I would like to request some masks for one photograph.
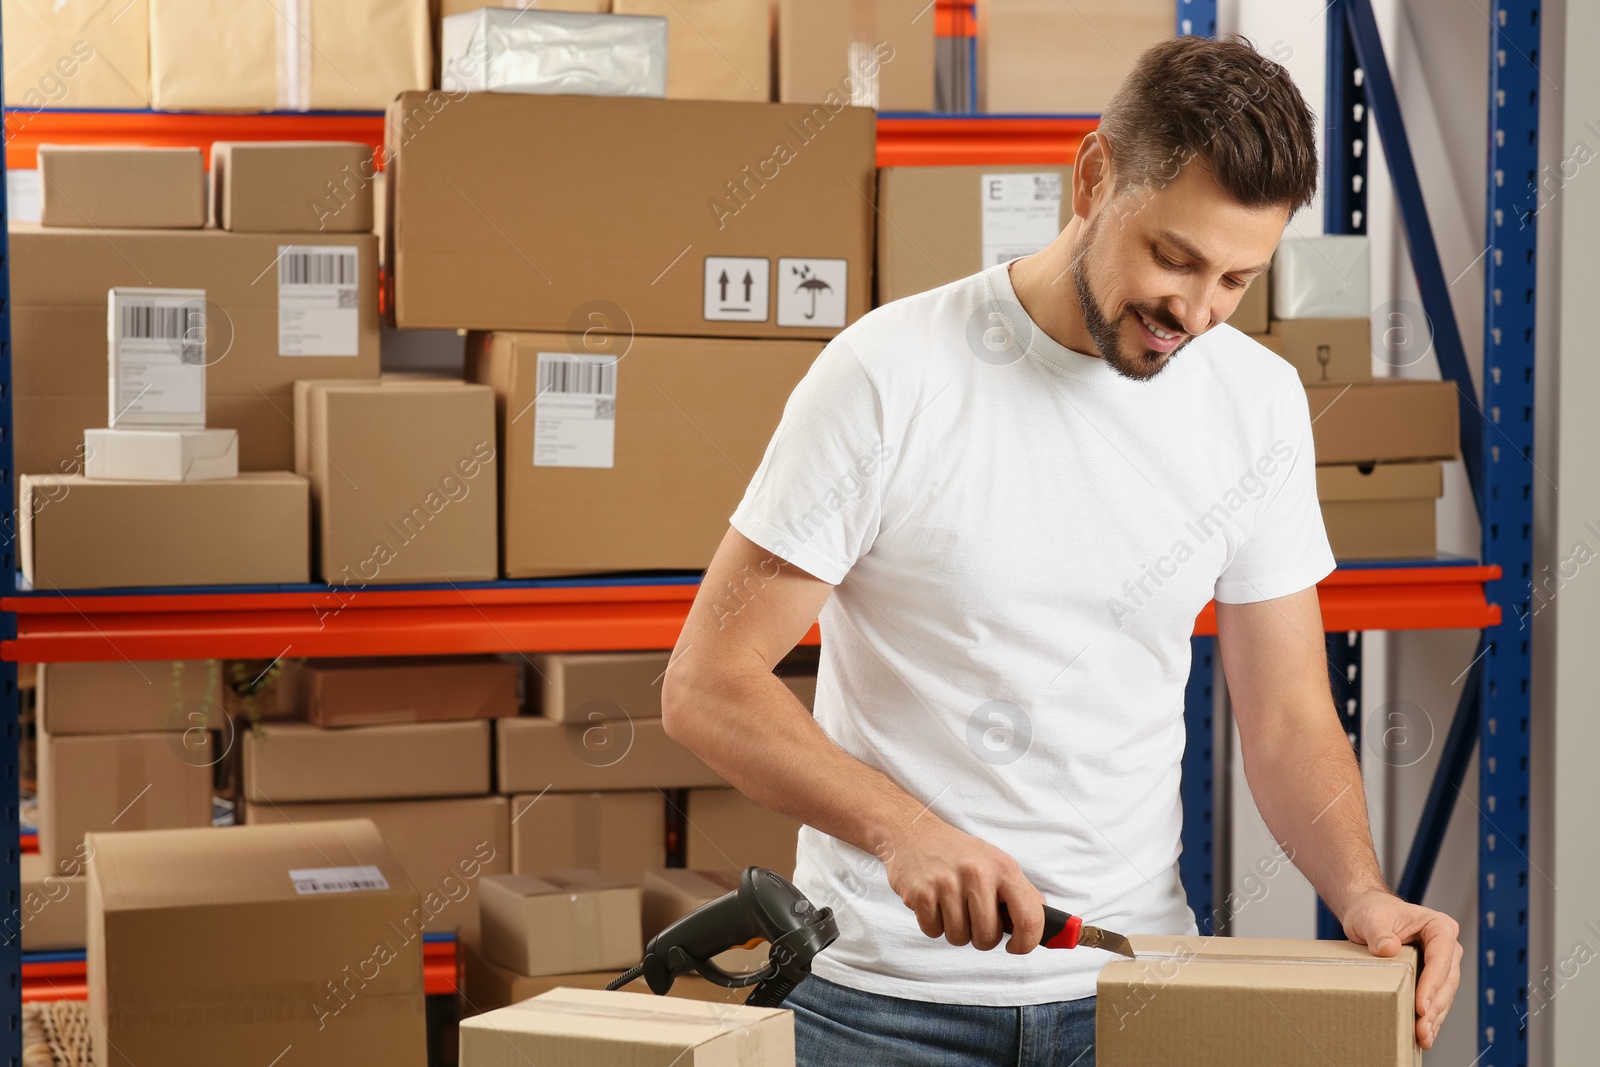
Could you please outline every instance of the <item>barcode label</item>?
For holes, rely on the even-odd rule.
[[[151,339],[176,341],[181,342],[188,327],[186,308],[179,306],[163,306],[129,304],[121,306],[122,336],[127,339]]]
[[[360,351],[360,260],[357,246],[280,246],[278,263],[279,351],[280,356],[358,356]]]
[[[391,887],[378,866],[364,865],[363,866],[302,869],[290,869],[288,873],[297,894],[303,895],[387,890]]]
[[[1062,175],[1055,172],[986,174],[981,177],[982,236],[982,266],[991,266],[1038,252],[1053,241],[1061,229]]]
[[[616,364],[614,358],[607,362],[592,362],[573,356],[564,358],[553,354],[541,354],[538,366],[540,393],[552,393],[616,396]]]
[[[353,286],[358,285],[357,266],[357,254],[355,249],[335,249],[330,251],[318,250],[298,250],[285,253],[281,261],[280,285]]]
[[[617,357],[582,357],[573,354],[540,352],[537,357],[533,464],[537,466],[607,468],[614,466],[617,389]]]

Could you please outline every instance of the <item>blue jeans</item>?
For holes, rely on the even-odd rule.
[[[1094,1067],[1095,998],[1018,1007],[995,1007],[934,1004],[868,993],[840,986],[813,975],[801,983],[783,1003],[795,1014],[797,1067]]]

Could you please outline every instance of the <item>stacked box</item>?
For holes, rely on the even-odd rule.
[[[688,791],[686,817],[688,823],[686,861],[688,868],[736,874],[749,866],[768,868],[788,878],[793,878],[800,823],[763,807],[736,790],[729,788],[701,788]]]
[[[1070,4],[1053,0],[977,0],[978,110],[991,113],[1099,115],[1145,49],[1173,37],[1174,11],[1168,0],[1075,0]]]
[[[196,228],[204,225],[206,176],[200,149],[194,148],[105,147],[42,145],[37,152],[41,190],[41,224],[47,226],[114,228]]]
[[[46,108],[98,109],[142,109],[149,106],[149,0],[130,0],[115,5],[64,3],[59,0],[0,0],[0,20],[4,25],[4,106],[30,115]],[[26,121],[20,117],[15,128],[20,129]]]
[[[771,23],[770,0],[612,0],[612,13],[664,17],[668,23],[668,52],[666,92],[667,98],[742,101],[768,101],[771,97]]]
[[[932,111],[935,97],[935,15],[921,0],[776,0],[776,42],[778,74],[778,99],[786,103],[853,104],[882,111]]]

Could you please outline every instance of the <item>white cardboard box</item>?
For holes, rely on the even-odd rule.
[[[1275,254],[1271,274],[1272,319],[1283,320],[1318,318],[1365,318],[1373,312],[1369,262],[1369,241],[1365,235],[1325,235],[1305,238],[1287,238],[1281,241]]]
[[[186,481],[233,478],[238,476],[238,433],[232,429],[90,429],[85,431],[85,474],[92,479]]]
[[[447,17],[441,21],[441,85],[448,92],[475,91],[653,97],[667,96],[667,19],[654,16],[616,15],[490,7]]]

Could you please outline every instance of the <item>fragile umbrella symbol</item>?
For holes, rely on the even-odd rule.
[[[799,268],[791,267],[792,272],[802,278],[796,290],[810,290],[811,304],[810,311],[805,314],[805,318],[810,319],[815,317],[817,294],[822,291],[832,292],[831,284],[813,275],[809,265]]]

